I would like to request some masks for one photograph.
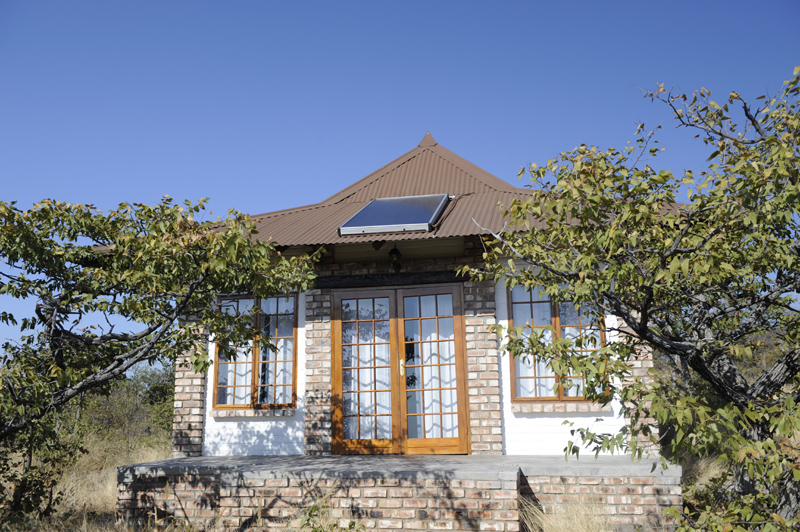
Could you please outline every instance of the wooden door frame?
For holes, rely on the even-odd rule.
[[[337,290],[333,292],[331,313],[332,355],[331,371],[332,405],[332,449],[334,454],[469,454],[471,450],[468,393],[465,319],[463,289],[462,284],[448,283],[405,286]],[[429,439],[423,438],[409,439],[407,432],[405,391],[407,382],[400,375],[400,357],[405,355],[405,342],[401,340],[404,328],[403,303],[402,297],[452,293],[453,299],[454,343],[456,362],[456,392],[458,404],[458,437]],[[390,297],[390,370],[392,410],[392,438],[388,440],[343,440],[342,337],[341,304],[344,299],[373,298]]]

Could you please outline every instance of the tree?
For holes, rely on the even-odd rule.
[[[72,400],[89,391],[101,389],[139,363],[173,359],[185,353],[198,371],[209,367],[206,346],[209,332],[225,343],[258,336],[250,321],[225,314],[215,303],[219,294],[251,293],[260,298],[307,287],[313,276],[313,257],[284,257],[274,243],[255,240],[255,222],[245,215],[231,210],[227,219],[211,222],[194,219],[203,214],[204,201],[177,206],[167,197],[157,206],[123,204],[106,215],[89,205],[74,205],[46,200],[23,212],[13,203],[0,202],[0,295],[37,301],[34,314],[20,319],[7,311],[0,312],[2,322],[20,326],[23,335],[18,342],[6,343],[0,365],[0,472],[13,488],[5,503],[16,512],[40,509],[50,495],[31,498],[32,484],[53,486],[53,474],[36,467],[36,455],[59,440],[54,415]],[[73,452],[67,450],[49,459],[53,464]],[[14,458],[21,462],[21,468],[12,466]],[[3,491],[9,484],[0,482]]]
[[[669,93],[660,86],[647,96],[668,105],[681,126],[694,130],[710,150],[708,167],[697,176],[688,171],[680,176],[654,169],[654,137],[640,125],[636,144],[621,151],[581,146],[541,166],[529,168],[537,195],[528,201],[515,201],[504,210],[508,226],[487,241],[484,268],[462,269],[476,280],[491,279],[529,288],[540,286],[555,300],[572,301],[592,310],[598,320],[613,314],[605,325],[621,339],[594,351],[578,350],[587,340],[544,341],[544,334],[527,335],[519,328],[507,331],[511,355],[530,353],[542,358],[560,375],[571,369],[586,375],[589,397],[605,403],[619,395],[632,424],[617,435],[578,430],[584,444],[596,451],[628,448],[641,457],[641,439],[659,443],[667,456],[719,454],[729,469],[703,507],[687,508],[680,517],[682,530],[779,530],[800,526],[800,466],[797,444],[800,433],[800,304],[800,117],[798,68],[775,97],[759,97],[757,109],[733,91],[723,102],[715,102],[705,88],[690,95]],[[709,394],[677,397],[658,380],[635,378],[627,363],[643,347],[673,364],[678,377],[700,381]],[[659,439],[648,419],[672,428],[670,438]],[[689,202],[677,201],[684,192]]]

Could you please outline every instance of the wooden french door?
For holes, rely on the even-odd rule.
[[[469,452],[469,438],[464,340],[465,334],[460,285],[385,290],[359,290],[335,293],[333,305],[333,451],[338,454],[358,453],[393,454],[464,454]]]

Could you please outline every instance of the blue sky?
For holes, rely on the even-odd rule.
[[[254,214],[320,201],[416,146],[427,130],[444,146],[503,179],[518,185],[517,170],[531,162],[540,162],[582,143],[619,147],[631,140],[637,123],[666,126],[659,139],[668,150],[655,166],[675,170],[701,167],[706,153],[690,132],[676,129],[666,107],[641,98],[640,88],[666,87],[689,91],[703,86],[724,95],[734,89],[746,97],[777,91],[800,62],[800,3],[796,1],[624,2],[431,2],[115,1],[4,1],[0,1],[0,199],[26,207],[45,197],[110,209],[122,201],[154,203],[167,194],[179,200],[211,197],[210,207],[219,215],[231,208]]]

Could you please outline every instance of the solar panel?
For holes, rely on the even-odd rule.
[[[339,235],[349,235],[369,233],[397,232],[408,231],[430,231],[447,204],[449,198],[447,194],[428,195],[388,198],[377,198],[372,200],[339,228]]]

